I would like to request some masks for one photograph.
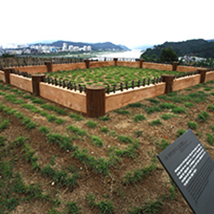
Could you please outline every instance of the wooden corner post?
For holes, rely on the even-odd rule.
[[[87,87],[86,88],[86,97],[87,115],[89,117],[99,117],[105,115],[105,87],[103,86],[89,86]]]
[[[205,69],[200,69],[198,70],[200,75],[201,75],[200,82],[200,83],[204,83],[206,78],[206,74],[208,70],[209,69],[203,68]]]
[[[33,94],[37,96],[40,96],[40,82],[42,82],[42,81],[45,76],[45,74],[32,74],[32,82]]]
[[[140,59],[139,62],[139,68],[143,68],[143,63],[145,60],[144,59]]]
[[[10,74],[12,70],[13,69],[4,69],[5,81],[5,83],[10,84]]]
[[[118,58],[114,58],[113,60],[115,61],[115,66],[117,66],[117,64]]]
[[[177,71],[177,67],[179,64],[179,62],[173,62],[172,65],[172,71]]]
[[[45,64],[47,68],[47,72],[52,72],[52,61],[46,61]]]
[[[90,67],[90,60],[88,59],[85,60],[86,68],[89,69]]]
[[[165,74],[161,76],[161,77],[164,83],[165,82],[166,83],[165,94],[171,93],[173,90],[173,83],[174,75],[169,75]]]

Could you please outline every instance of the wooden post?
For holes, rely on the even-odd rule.
[[[165,82],[166,83],[165,94],[171,93],[173,90],[173,83],[174,75],[169,75],[165,74],[161,76],[163,80],[163,82]]]
[[[12,69],[4,69],[5,81],[5,83],[10,84],[10,74]]]
[[[40,96],[40,82],[42,82],[42,80],[45,76],[45,74],[32,74],[32,82],[33,94],[37,96]]]
[[[87,70],[88,69],[90,68],[90,60],[86,59],[85,62]]]
[[[113,60],[115,61],[115,66],[117,66],[117,64],[118,58],[114,58]]]
[[[144,59],[140,59],[139,62],[139,68],[143,68],[143,63],[145,60]]]
[[[52,61],[46,61],[45,64],[47,68],[47,72],[52,72]]]
[[[206,72],[209,70],[205,68],[200,69],[198,70],[201,76],[200,81],[200,83],[204,83],[206,78]]]
[[[172,71],[177,71],[177,67],[179,64],[179,62],[173,62],[172,67]]]
[[[99,117],[105,115],[105,87],[103,86],[89,86],[87,87],[86,88],[86,97],[87,115],[89,117]]]

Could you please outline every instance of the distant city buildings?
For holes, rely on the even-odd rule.
[[[12,44],[5,46],[0,46],[0,56],[5,53],[12,54],[12,55],[31,54],[46,54],[64,52],[78,52],[82,51],[84,52],[88,52],[92,50],[91,46],[86,46],[86,45],[82,47],[70,45],[68,47],[67,43],[63,43],[62,48],[53,46],[39,44],[37,45],[17,44]]]

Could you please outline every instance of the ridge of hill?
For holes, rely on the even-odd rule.
[[[208,58],[214,58],[214,44],[213,40],[205,41],[207,40],[199,39],[192,39],[194,40],[190,40],[178,42],[166,42],[162,44],[158,45],[155,45],[153,49],[149,48],[143,53],[144,57],[146,54],[149,58],[150,57],[153,55],[157,56],[155,57],[160,57],[160,55],[162,51],[163,48],[167,48],[172,47],[173,51],[175,51],[178,56],[191,55],[199,57]]]
[[[121,51],[126,50],[130,50],[130,49],[123,45],[116,45],[110,42],[98,43],[93,43],[77,42],[67,41],[61,40],[56,41],[51,43],[37,43],[33,45],[38,45],[40,44],[49,46],[62,47],[63,45],[63,43],[67,43],[68,47],[70,45],[83,47],[84,46],[91,46],[92,50],[101,50],[99,49],[106,50],[117,50]]]

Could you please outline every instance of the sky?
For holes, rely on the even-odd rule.
[[[185,41],[191,39],[214,39],[213,20],[213,4],[211,0],[196,1],[194,0],[182,0],[178,1],[166,0],[104,0],[62,0],[58,1],[42,0],[9,0],[5,1],[1,0],[1,22],[0,45],[4,45],[12,43],[18,44],[31,43],[43,40],[63,40],[77,42],[86,42],[90,43],[105,42],[111,42],[115,44],[121,44],[131,48],[142,45],[151,44],[161,44],[167,41],[172,42]]]

